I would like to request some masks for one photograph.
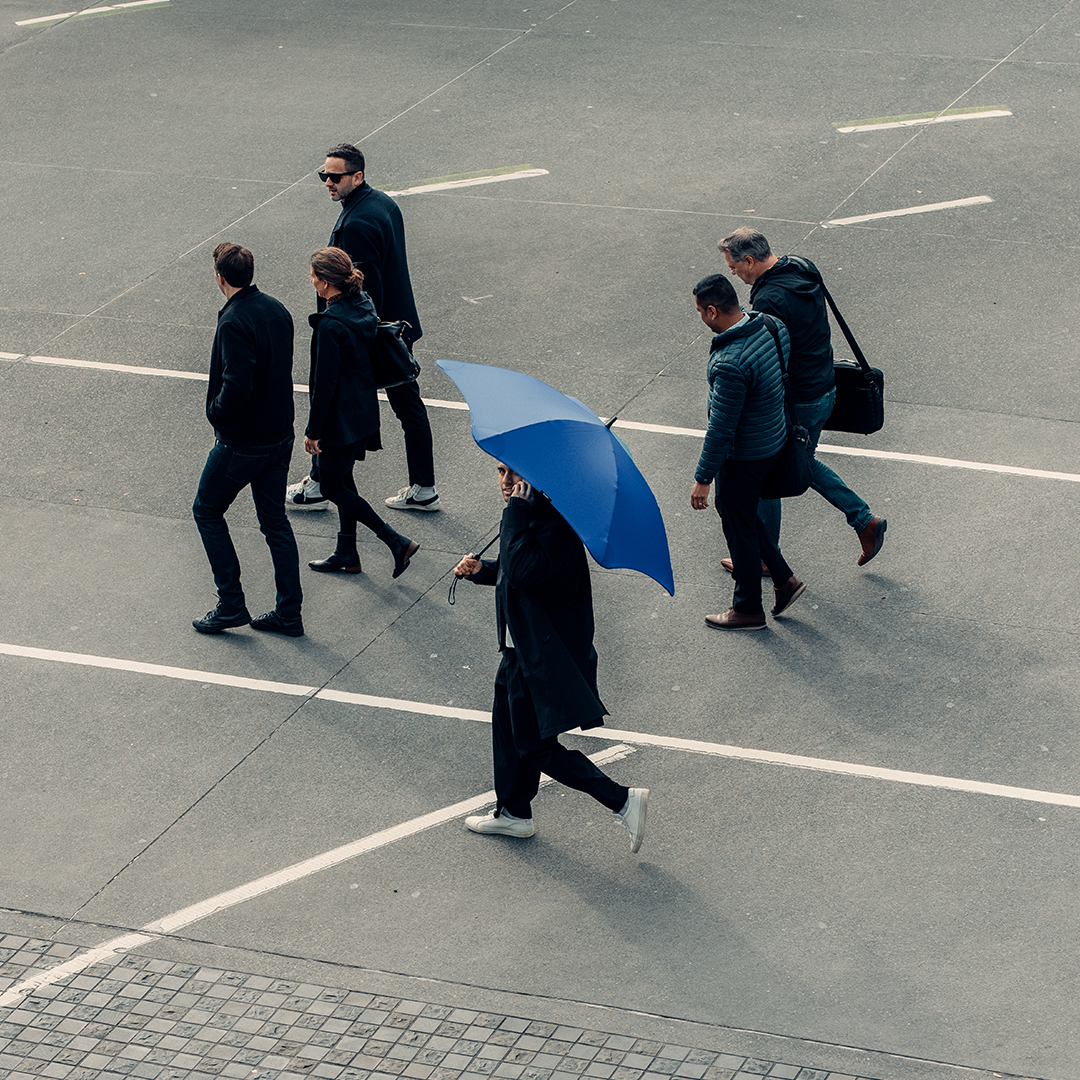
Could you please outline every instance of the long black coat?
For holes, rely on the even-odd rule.
[[[323,311],[309,315],[312,332],[309,383],[309,417],[305,434],[329,447],[368,441],[368,449],[378,449],[377,440],[380,424],[379,405],[370,355],[378,320],[370,298],[363,292],[353,300],[340,296]]]
[[[341,210],[330,237],[330,244],[345,251],[365,276],[364,289],[370,296],[381,319],[388,321],[407,320],[411,327],[404,335],[410,345],[422,335],[407,263],[404,223],[400,209],[391,197],[373,188],[365,181],[342,201]]]
[[[498,560],[483,562],[483,568],[473,581],[496,586],[496,613],[500,650],[505,646],[507,631],[515,647],[535,708],[541,738],[548,738],[577,727],[589,728],[601,725],[607,712],[597,693],[597,655],[593,645],[594,625],[589,568],[582,543],[574,531],[548,501],[538,494],[532,507],[525,499],[509,498],[502,517]]]

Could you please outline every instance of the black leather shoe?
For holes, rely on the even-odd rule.
[[[292,637],[304,636],[304,629],[301,619],[286,621],[274,610],[251,620],[251,625],[254,630],[276,632]]]
[[[229,628],[239,627],[251,623],[251,618],[246,608],[232,614],[219,605],[200,619],[193,620],[192,625],[199,632],[205,634],[217,634]]]
[[[308,562],[309,568],[321,572],[330,572],[341,571],[353,574],[358,574],[362,572],[362,567],[358,555],[352,556],[342,556],[335,552],[326,559]]]

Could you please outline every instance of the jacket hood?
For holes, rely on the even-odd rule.
[[[375,313],[374,305],[366,292],[362,292],[359,296],[350,300],[344,297],[328,305],[323,311],[311,313],[308,317],[309,325],[314,328],[318,321],[328,318],[353,325],[367,322]]]
[[[785,255],[778,260],[776,264],[759,276],[752,286],[751,297],[762,287],[779,278],[783,279],[783,288],[799,294],[813,295],[819,287],[820,276],[813,264],[796,256]]]

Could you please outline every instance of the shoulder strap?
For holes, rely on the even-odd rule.
[[[782,383],[784,391],[784,397],[785,413],[789,427],[793,421],[793,412],[791,407],[789,381],[789,377],[779,336],[774,317],[762,312],[762,317],[766,327],[773,338],[782,373]]]
[[[837,307],[819,271],[818,280],[829,306],[853,353],[856,360],[865,373],[869,374],[871,369],[858,343],[855,339],[846,322]]]

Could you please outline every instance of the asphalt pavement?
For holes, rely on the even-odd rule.
[[[0,384],[6,481],[0,503],[0,731],[0,1075],[337,1078],[682,1080],[979,1077],[1080,1078],[1076,869],[1080,846],[1075,520],[1079,501],[1075,145],[1080,8],[1076,0],[764,5],[624,0],[308,3],[169,0],[65,12],[41,0],[0,0]],[[207,638],[190,629],[216,598],[189,506],[213,435],[203,413],[209,350],[220,303],[209,253],[225,239],[255,252],[257,285],[287,304],[297,324],[295,383],[307,382],[308,253],[326,242],[337,211],[313,173],[342,139],[363,147],[368,180],[399,199],[424,335],[416,349],[435,439],[439,513],[386,515],[423,545],[401,579],[380,542],[361,543],[362,576],[304,574],[306,637],[285,640],[243,629]],[[491,592],[463,582],[447,605],[452,565],[493,536],[502,509],[492,461],[474,445],[459,392],[434,364],[440,357],[510,367],[535,375],[610,418],[656,493],[669,534],[676,595],[633,572],[592,567],[606,731],[567,736],[621,782],[652,789],[649,828],[639,856],[599,804],[551,784],[535,801],[536,838],[517,841],[468,834],[461,819],[491,793],[488,710],[497,658]],[[783,549],[808,592],[763,634],[723,636],[703,621],[731,604],[719,520],[688,505],[705,420],[707,333],[690,298],[697,279],[726,268],[715,241],[744,223],[817,264],[870,361],[886,371],[886,427],[871,437],[826,433],[821,456],[890,523],[882,553],[866,567],[844,518],[813,493],[784,505]],[[273,576],[249,498],[229,512],[252,613],[273,607]],[[376,505],[407,482],[400,428],[384,403],[383,451],[357,467],[358,487]],[[303,563],[333,550],[334,513],[291,513]]]

